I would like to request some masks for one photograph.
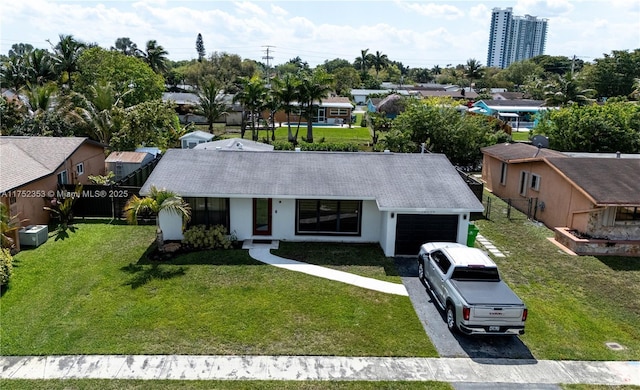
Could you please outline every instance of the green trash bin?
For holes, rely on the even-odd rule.
[[[474,247],[475,241],[479,230],[473,223],[469,223],[468,228],[467,246],[470,247]]]

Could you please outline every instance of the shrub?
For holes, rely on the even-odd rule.
[[[232,242],[225,227],[221,225],[217,225],[208,229],[203,225],[198,225],[187,229],[184,233],[183,243],[187,246],[196,249],[228,249],[232,247]]]
[[[0,286],[6,286],[12,273],[13,267],[13,258],[8,248],[2,248],[0,256]]]

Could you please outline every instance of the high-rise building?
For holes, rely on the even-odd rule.
[[[538,19],[537,17],[528,15],[523,16],[514,16],[511,8],[502,9],[498,8],[494,8],[492,14],[488,51],[487,66],[493,67],[506,68],[512,63],[534,57],[538,55],[544,54],[544,50],[546,41],[547,19]]]

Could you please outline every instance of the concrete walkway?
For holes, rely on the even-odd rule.
[[[408,296],[408,292],[403,284],[382,281],[324,267],[283,258],[274,255],[270,253],[271,246],[268,244],[254,244],[249,247],[249,255],[256,260],[278,267],[344,283],[376,291],[397,295]]]
[[[222,380],[353,380],[384,381],[395,380],[424,381],[428,380],[455,383],[549,384],[575,384],[640,385],[640,362],[606,362],[548,361],[497,359],[475,360],[463,358],[409,358],[375,357],[293,356],[245,356],[159,355],[75,355],[71,356],[0,357],[1,379],[113,379]]]

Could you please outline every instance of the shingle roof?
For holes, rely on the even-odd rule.
[[[194,139],[192,138],[200,139],[208,141],[212,140],[215,136],[215,135],[210,133],[199,130],[194,130],[196,131],[190,132],[185,134],[179,138],[180,140],[187,139]]]
[[[545,157],[562,157],[567,158],[567,156],[560,152],[549,149],[537,147],[529,144],[516,142],[517,143],[507,143],[497,144],[487,147],[481,148],[482,153],[489,155],[503,161],[512,163],[530,161],[533,159],[539,160]]]
[[[0,167],[1,171],[0,180],[0,192],[11,190],[31,182],[55,172],[78,147],[88,139],[84,137],[52,137],[18,136],[1,136],[0,141]]]
[[[142,188],[141,193],[146,195],[152,185],[164,189],[172,190],[183,196],[238,197],[243,198],[260,197],[344,199],[375,200],[381,210],[419,210],[482,211],[483,207],[444,155],[433,154],[355,153],[323,152],[290,152],[286,151],[237,153],[232,151],[188,150],[170,149],[165,155]]]
[[[611,159],[595,158],[555,158],[546,158],[547,162],[556,168],[578,187],[583,189],[594,200],[597,205],[640,205],[640,159],[631,159],[615,158]]]
[[[229,139],[224,139],[216,141],[212,141],[198,144],[193,149],[203,149],[216,151],[219,148],[238,151],[273,151],[275,146],[267,144],[239,138],[231,138]]]
[[[540,107],[544,106],[545,102],[540,100],[520,99],[515,99],[513,100],[482,100],[486,105],[490,107],[514,106],[521,107]]]

